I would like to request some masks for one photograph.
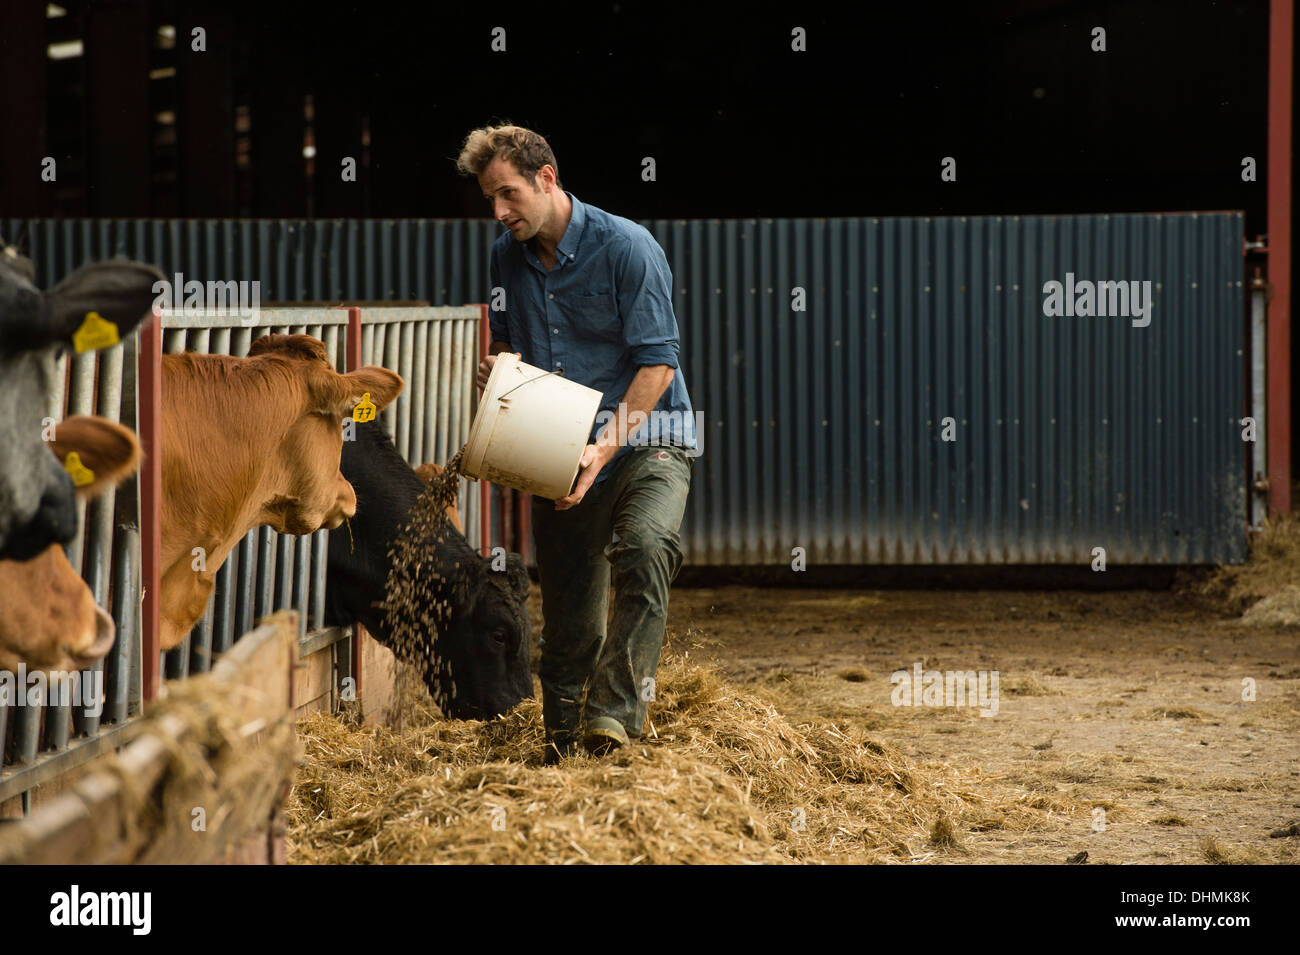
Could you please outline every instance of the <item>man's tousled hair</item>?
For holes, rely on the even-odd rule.
[[[478,176],[498,157],[507,161],[532,184],[543,165],[550,165],[555,170],[557,186],[561,187],[556,159],[546,139],[538,133],[520,126],[506,124],[475,129],[468,134],[457,160],[457,170],[464,176]]]

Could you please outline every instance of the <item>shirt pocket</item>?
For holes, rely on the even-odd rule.
[[[613,296],[606,292],[577,292],[568,298],[568,315],[578,337],[600,341],[621,342],[623,330]]]

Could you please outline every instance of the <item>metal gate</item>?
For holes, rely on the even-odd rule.
[[[158,646],[157,634],[146,634],[140,610],[141,582],[156,578],[142,556],[141,537],[157,525],[159,514],[140,513],[142,476],[80,507],[80,531],[67,550],[74,567],[80,568],[96,599],[117,621],[118,640],[107,658],[92,669],[104,671],[106,700],[102,716],[90,717],[71,705],[0,705],[0,806],[7,815],[30,809],[30,791],[129,739],[132,719],[150,698],[148,670],[172,680],[210,670],[214,660],[267,614],[286,607],[299,610],[301,658],[326,649],[332,654],[331,702],[336,702],[344,677],[360,678],[353,628],[323,627],[328,530],[296,538],[259,527],[248,533],[220,568],[206,614],[179,646],[157,658],[159,669],[142,666],[146,652]],[[324,342],[329,359],[340,372],[371,363],[393,368],[408,382],[403,394],[382,413],[381,422],[396,438],[399,451],[414,465],[430,459],[443,463],[464,443],[472,416],[480,327],[486,323],[480,307],[362,309],[353,306],[328,308],[265,308],[252,323],[238,315],[164,310],[161,316],[161,350],[169,354],[187,351],[245,356],[254,340],[267,333],[308,334]],[[47,414],[57,420],[69,414],[97,414],[141,431],[153,396],[141,388],[140,349],[160,340],[147,326],[111,348],[63,359],[58,391],[48,397]],[[462,486],[460,504],[470,545],[482,549],[485,487]]]

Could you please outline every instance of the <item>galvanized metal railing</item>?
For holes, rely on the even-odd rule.
[[[482,311],[480,306],[442,307],[364,307],[360,308],[362,334],[361,365],[378,364],[397,372],[407,384],[401,396],[380,413],[379,419],[385,430],[393,436],[398,452],[414,467],[430,460],[444,465],[467,441],[475,407],[477,362]],[[479,547],[484,539],[480,520],[485,496],[462,484],[458,500],[466,536],[472,546]]]

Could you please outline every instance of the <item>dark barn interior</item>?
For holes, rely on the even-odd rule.
[[[481,217],[486,211],[473,183],[456,176],[453,159],[469,128],[507,118],[543,131],[557,152],[564,187],[631,218],[806,217],[1243,209],[1248,238],[1266,233],[1268,4],[1255,2],[1098,4],[1051,0],[1012,0],[976,5],[896,5],[848,11],[835,5],[747,6],[742,16],[698,7],[604,3],[543,14],[534,6],[484,8],[211,0],[62,0],[7,3],[0,38],[0,121],[0,217],[396,218]],[[942,158],[956,158],[957,181],[940,181]],[[1095,26],[1106,28],[1106,52],[1090,49]],[[795,27],[806,29],[806,52],[791,50]],[[1256,159],[1256,181],[1242,181],[1242,160]],[[655,181],[641,178],[644,158],[655,159]],[[355,160],[355,182],[342,178],[346,158]],[[41,176],[52,158],[55,181]]]
[[[1044,0],[935,8],[920,5],[833,13],[802,4],[797,13],[751,8],[745,17],[607,3],[576,15],[398,5],[382,14],[360,4],[66,0],[7,4],[3,34],[3,128],[10,131],[0,163],[0,204],[8,216],[295,217],[463,217],[485,212],[470,186],[457,181],[451,162],[467,129],[498,117],[533,125],[551,139],[569,187],[598,201],[614,195],[629,217],[807,216],[1246,209],[1248,235],[1264,231],[1262,185],[1241,182],[1241,157],[1266,155],[1267,5],[1256,3],[1197,4],[1195,17],[1176,5],[1148,2],[1102,5]],[[38,189],[40,162],[47,155],[58,161],[58,183]],[[958,159],[958,181],[940,182],[938,161],[946,155]],[[1107,52],[1091,53],[1089,35],[1095,24],[1107,29]],[[357,182],[342,183],[338,168],[345,155],[358,160]],[[807,53],[790,51],[794,26],[807,28]],[[640,180],[645,155],[658,164],[654,187]],[[504,28],[506,51],[492,51],[494,27]],[[193,50],[195,28],[205,31],[203,52]]]

